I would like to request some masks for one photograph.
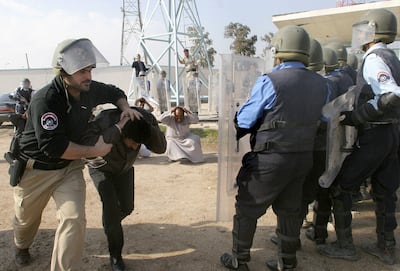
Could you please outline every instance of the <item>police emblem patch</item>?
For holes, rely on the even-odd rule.
[[[42,127],[46,130],[51,130],[49,131],[56,129],[58,126],[58,118],[56,114],[49,112],[47,112],[41,116],[41,123]]]
[[[384,72],[379,72],[377,76],[377,79],[379,83],[384,83],[390,80],[390,74],[387,74],[389,73],[382,71]]]

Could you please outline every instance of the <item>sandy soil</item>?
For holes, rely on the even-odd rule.
[[[166,162],[166,157],[162,155],[138,160],[135,167],[136,185],[135,210],[124,222],[125,239],[124,256],[129,271],[204,271],[225,270],[219,263],[219,255],[231,249],[231,222],[215,223],[217,171],[217,148],[215,144],[203,144],[206,160],[202,165],[192,165]],[[30,266],[18,269],[13,260],[13,235],[11,223],[13,216],[13,206],[12,189],[8,183],[8,164],[0,158],[0,242],[0,271],[28,271],[49,270],[52,244],[57,223],[54,205],[51,200],[44,212],[41,226],[31,250],[34,261]],[[83,270],[110,270],[106,242],[101,223],[101,204],[97,193],[90,179],[86,173],[87,187],[87,234]],[[376,259],[360,250],[361,260],[356,262],[328,259],[318,254],[314,244],[306,239],[303,230],[301,236],[303,247],[298,253],[299,266],[297,270],[325,271],[344,270],[363,270],[367,271],[386,270],[400,270],[400,265],[386,266]],[[267,214],[259,220],[258,228],[254,241],[250,269],[254,271],[267,270],[264,264],[267,259],[274,258],[276,254],[276,248],[269,240],[274,233],[276,218],[272,211],[268,210]],[[355,243],[359,248],[363,243],[375,242],[375,222],[373,210],[373,203],[369,201],[357,205],[354,215],[354,235]],[[0,129],[0,155],[7,150],[12,132],[12,126],[2,125]],[[334,240],[334,233],[330,231],[330,240]],[[399,232],[396,239],[400,240]]]

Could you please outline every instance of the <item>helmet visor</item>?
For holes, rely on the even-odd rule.
[[[80,39],[73,43],[62,51],[60,53],[58,57],[58,65],[60,65],[65,72],[71,75],[78,71],[82,69],[93,65],[100,64],[108,65],[109,63],[96,47],[92,43],[89,39]]]
[[[367,21],[363,21],[352,26],[352,48],[357,49],[359,49],[361,46],[373,41],[374,41],[375,33],[375,25],[373,24],[368,23]]]

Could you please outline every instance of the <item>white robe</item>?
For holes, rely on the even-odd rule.
[[[165,112],[169,110],[170,104],[169,98],[170,92],[170,81],[164,78],[160,78],[157,82],[155,97],[155,98],[159,105],[160,112]]]
[[[166,154],[170,160],[174,161],[185,158],[189,160],[194,163],[204,162],[204,159],[200,142],[200,136],[190,133],[189,125],[192,124],[198,123],[198,116],[194,114],[185,114],[183,121],[179,123],[175,121],[173,113],[168,111],[163,113],[160,117],[160,121],[167,126],[166,135],[167,145]]]

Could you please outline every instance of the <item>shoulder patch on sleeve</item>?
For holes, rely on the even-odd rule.
[[[46,130],[50,130],[48,131],[55,130],[58,126],[58,119],[57,115],[51,112],[46,112],[48,113],[44,113],[41,117],[41,126]]]
[[[385,71],[382,71],[378,73],[377,76],[377,81],[380,83],[384,83],[390,80],[391,78],[390,74],[389,73]]]

